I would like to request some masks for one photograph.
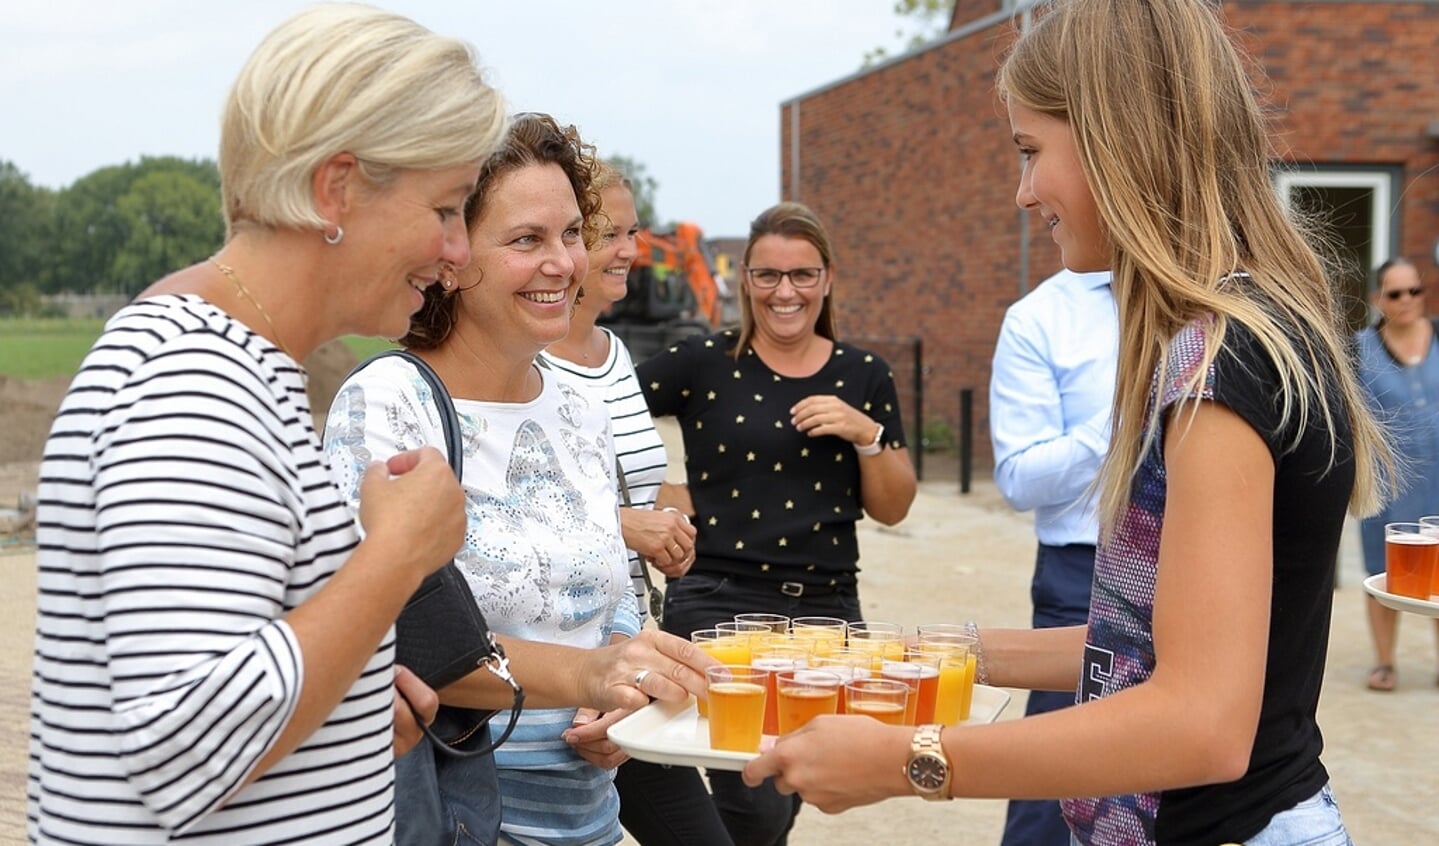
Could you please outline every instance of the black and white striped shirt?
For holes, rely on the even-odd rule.
[[[28,834],[33,843],[390,844],[393,819],[392,715],[393,641],[388,638],[323,726],[252,785],[240,787],[283,730],[299,699],[305,670],[296,637],[283,617],[319,590],[358,543],[353,520],[333,483],[312,424],[301,369],[267,341],[196,296],[165,296],[130,305],[114,317],[85,360],[56,417],[42,463],[38,506],[38,602],[28,788]]]
[[[607,329],[599,327],[610,335],[609,352],[605,360],[598,368],[580,365],[547,352],[540,353],[554,368],[572,375],[603,397],[610,413],[616,454],[624,473],[633,507],[652,508],[666,474],[667,458],[664,444],[649,411],[628,350],[620,339]],[[642,621],[648,615],[645,586],[638,554],[629,549],[629,562],[632,585],[639,602]]]

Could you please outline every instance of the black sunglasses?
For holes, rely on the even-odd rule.
[[[1418,298],[1424,293],[1424,288],[1415,286],[1407,289],[1397,289],[1382,292],[1382,296],[1391,301],[1397,300],[1406,294],[1413,298]]]

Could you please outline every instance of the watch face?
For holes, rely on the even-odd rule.
[[[945,783],[947,764],[934,755],[921,755],[916,757],[908,765],[908,776],[910,781],[922,790],[931,791],[939,790]]]

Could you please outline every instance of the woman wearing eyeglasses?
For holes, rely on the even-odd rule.
[[[835,314],[836,276],[829,237],[813,212],[798,203],[781,203],[761,213],[753,222],[744,256],[740,328],[686,339],[638,366],[638,375],[652,414],[677,416],[684,436],[688,485],[662,491],[660,501],[690,513],[698,530],[695,561],[685,578],[668,583],[663,628],[682,637],[745,612],[827,616],[859,621],[857,521],[866,515],[889,526],[905,518],[916,493],[916,477],[907,452],[891,367],[875,354],[837,340]],[[715,802],[737,846],[784,844],[798,807],[798,797],[780,796],[770,783],[746,789],[737,773],[709,772]]]
[[[1383,263],[1376,272],[1375,302],[1382,317],[1375,326],[1361,330],[1356,337],[1361,375],[1370,407],[1391,426],[1397,454],[1403,456],[1408,467],[1398,496],[1381,513],[1360,522],[1364,565],[1369,575],[1385,571],[1384,524],[1395,521],[1417,521],[1421,516],[1439,514],[1439,353],[1435,348],[1435,326],[1427,316],[1423,287],[1416,267],[1404,258],[1394,258]],[[1366,595],[1365,600],[1376,660],[1366,682],[1370,690],[1391,691],[1396,687],[1395,652],[1399,614]],[[1439,620],[1435,639],[1439,642]]]

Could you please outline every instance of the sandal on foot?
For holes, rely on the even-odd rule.
[[[1392,692],[1396,686],[1395,671],[1393,665],[1388,664],[1377,665],[1371,670],[1367,680],[1367,686],[1369,690],[1384,692]]]

